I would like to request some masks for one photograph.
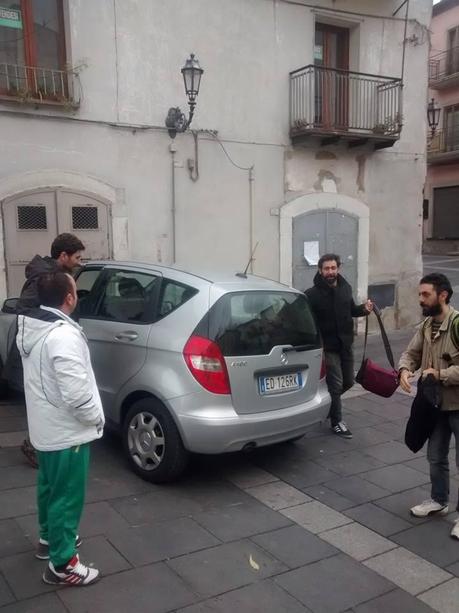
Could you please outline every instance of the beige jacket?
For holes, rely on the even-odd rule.
[[[443,389],[443,395],[442,410],[459,410],[459,352],[451,336],[451,325],[454,318],[459,312],[450,307],[449,313],[443,322],[435,338],[431,342],[431,326],[432,318],[428,317],[419,327],[415,335],[409,344],[407,349],[402,355],[399,362],[399,369],[405,368],[412,372],[419,369],[422,371],[428,368],[433,368],[440,371],[440,379]],[[456,338],[459,326],[459,317],[454,322],[454,331]]]

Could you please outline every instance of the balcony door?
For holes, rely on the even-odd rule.
[[[317,68],[315,72],[315,126],[328,129],[345,130],[348,125],[348,110],[349,86],[348,75],[345,71],[349,70],[349,29],[342,28],[316,22],[314,56],[314,63]]]
[[[445,149],[447,151],[455,151],[459,150],[459,105],[455,105],[444,109],[444,119]]]
[[[456,26],[448,31],[448,42],[447,65],[447,75],[451,75],[459,72],[459,26]]]

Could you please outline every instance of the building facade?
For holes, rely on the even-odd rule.
[[[431,30],[431,47],[429,63],[429,100],[433,100],[436,108],[440,109],[439,124],[433,133],[428,134],[428,167],[425,191],[424,218],[424,253],[451,253],[459,251],[459,0],[443,0],[433,7]]]
[[[17,294],[22,282],[24,265],[35,253],[45,254],[55,233],[72,230],[88,245],[87,256],[142,260],[180,266],[219,267],[236,271],[245,269],[254,251],[251,271],[303,289],[312,283],[319,252],[334,251],[342,255],[344,272],[360,299],[370,294],[383,308],[388,327],[403,327],[418,318],[416,287],[421,271],[422,213],[420,205],[425,174],[428,31],[432,9],[430,0],[410,2],[407,21],[403,0],[198,0],[191,3],[180,0],[46,0],[3,1],[0,11],[0,198],[1,206],[0,297]],[[163,124],[170,106],[187,107],[180,70],[190,51],[195,53],[204,69],[192,130],[171,139]]]

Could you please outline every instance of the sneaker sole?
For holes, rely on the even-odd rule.
[[[86,587],[92,585],[97,582],[98,582],[101,577],[100,574],[94,579],[90,582],[85,584],[86,583],[82,583],[72,584],[64,581],[56,580],[58,581],[49,580],[43,573],[42,580],[43,582],[48,585],[58,586],[71,587]]]
[[[419,518],[423,518],[436,515],[447,515],[449,510],[448,506],[443,508],[437,511],[432,511],[426,514],[421,515],[414,513],[410,508],[410,514],[415,517]]]

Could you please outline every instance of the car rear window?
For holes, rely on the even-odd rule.
[[[266,355],[270,353],[273,347],[280,345],[305,346],[312,349],[320,346],[319,333],[305,296],[292,292],[251,291],[230,293],[226,294],[215,303],[197,327],[195,334],[206,337],[218,344],[224,356]]]

